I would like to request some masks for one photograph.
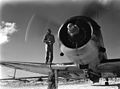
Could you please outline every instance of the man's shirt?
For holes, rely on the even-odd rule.
[[[53,43],[54,45],[55,41],[54,35],[50,34],[46,34],[44,38],[43,42],[46,43],[45,47],[46,51],[49,50],[51,50],[52,52],[53,48]]]

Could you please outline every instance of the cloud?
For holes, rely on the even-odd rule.
[[[16,25],[13,21],[13,23],[9,22],[4,22],[3,20],[0,24],[0,45],[9,41],[10,35],[11,35],[18,30],[16,30]]]

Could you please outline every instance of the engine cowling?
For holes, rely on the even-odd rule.
[[[88,43],[91,38],[93,34],[93,28],[92,24],[93,22],[95,23],[92,19],[84,16],[77,16],[73,17],[69,18],[71,19],[66,20],[66,21],[60,28],[58,32],[58,37],[62,44],[67,47],[69,48],[76,49],[74,48],[79,48],[83,46]]]
[[[73,62],[78,64],[85,65],[90,64],[92,69],[95,66],[91,64],[94,64],[96,62],[100,62],[95,59],[100,59],[98,58],[99,56],[99,52],[98,45],[100,45],[101,47],[102,42],[100,27],[95,21],[88,17],[82,16],[74,16],[76,17],[71,17],[71,18],[66,20],[65,22],[60,28],[58,32],[58,36],[60,43],[59,47],[60,45],[61,54],[60,54],[62,57],[64,53],[68,58],[69,60],[73,61]]]

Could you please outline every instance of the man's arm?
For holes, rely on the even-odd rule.
[[[46,34],[43,38],[43,43],[46,43],[47,42],[47,38]]]

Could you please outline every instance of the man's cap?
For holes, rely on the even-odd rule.
[[[48,32],[51,32],[51,29],[48,29]]]

